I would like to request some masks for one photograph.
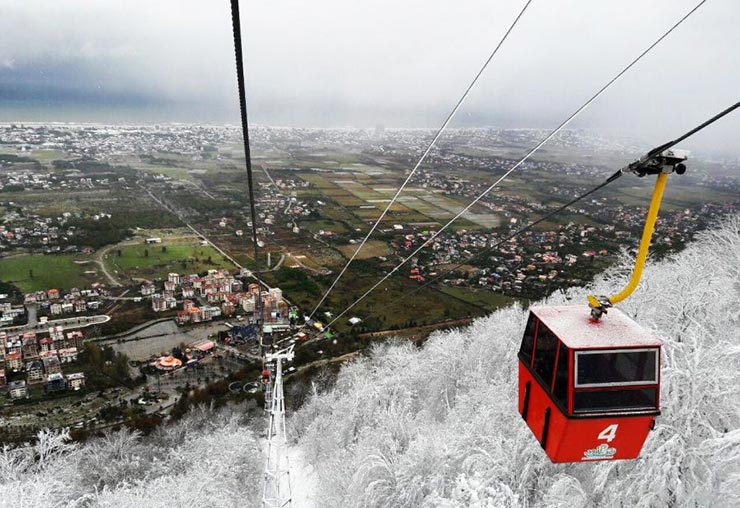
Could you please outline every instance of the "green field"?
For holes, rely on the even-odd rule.
[[[150,172],[164,175],[174,179],[192,181],[193,177],[189,174],[187,170],[183,168],[165,167],[151,166],[139,165],[138,168],[148,172]]]
[[[484,314],[482,310],[458,299],[445,296],[432,288],[425,288],[409,296],[412,290],[418,289],[419,284],[404,277],[393,277],[370,294],[348,313],[346,319],[354,315],[363,318],[366,324],[373,322],[380,328],[390,329],[402,327],[412,321],[419,325],[437,322],[442,318],[453,319]],[[329,295],[330,302],[324,306],[336,310],[345,307],[377,281],[374,277],[358,277],[353,275],[340,282],[341,287]],[[347,331],[346,321],[344,319],[334,324],[339,331]]]
[[[0,280],[14,284],[23,292],[28,292],[53,288],[62,289],[69,289],[73,287],[86,287],[97,280],[104,281],[99,266],[90,261],[90,256],[84,255],[27,255],[9,258],[0,259]],[[87,275],[83,272],[96,270],[96,275],[91,274]],[[74,261],[82,261],[85,263],[78,263]]]
[[[392,251],[388,244],[382,241],[370,240],[363,247],[355,259],[367,259],[380,256],[386,256],[392,253]],[[339,246],[338,248],[346,258],[350,258],[359,246],[359,244],[348,244],[350,245]]]
[[[439,287],[440,292],[444,293],[474,305],[484,307],[489,310],[493,310],[510,305],[518,300],[511,297],[499,293],[484,289],[474,289],[462,287]]]
[[[202,246],[197,243],[168,243],[147,245],[143,244],[125,245],[112,248],[105,257],[105,262],[109,270],[126,276],[132,279],[164,279],[169,272],[185,273],[199,273],[209,269],[228,268],[235,268],[232,264],[210,246]]]
[[[328,220],[314,220],[308,221],[298,222],[299,227],[307,230],[313,233],[317,233],[322,230],[327,231],[327,230],[339,234],[347,232],[347,229],[341,222]]]

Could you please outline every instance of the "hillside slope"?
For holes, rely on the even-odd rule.
[[[259,506],[262,484],[262,453],[252,432],[238,416],[244,412],[242,407],[217,413],[200,407],[176,424],[165,426],[144,439],[126,429],[78,446],[68,443],[64,433],[42,433],[36,447],[20,450],[0,449],[0,508],[87,507],[94,508],[191,507],[247,508]]]
[[[378,345],[368,357],[344,366],[334,387],[313,397],[287,424],[295,435],[293,483],[300,505],[331,508],[374,507],[429,507],[462,508],[527,507],[740,506],[740,217],[735,217],[713,232],[708,232],[675,258],[649,267],[637,293],[620,307],[665,340],[662,401],[664,410],[638,461],[552,466],[516,412],[516,354],[526,314],[521,308],[506,308],[459,330],[436,333],[421,349],[402,341]],[[241,417],[245,408],[236,407],[216,412],[198,408],[181,421],[164,427],[145,439],[123,430],[78,446],[67,443],[63,433],[44,433],[36,447],[20,450],[0,449],[0,508],[72,507],[123,508],[186,506],[211,507],[259,507],[263,461],[259,440]],[[599,295],[622,285],[629,270],[624,267],[605,274],[593,287]],[[548,303],[583,302],[585,289],[551,298]]]
[[[703,234],[695,243],[673,258],[648,267],[638,291],[619,307],[664,340],[662,413],[638,460],[594,464],[552,465],[516,411],[516,356],[527,313],[518,307],[501,310],[462,329],[434,334],[422,349],[402,341],[377,346],[371,356],[343,367],[335,387],[312,398],[290,422],[307,461],[316,466],[316,496],[322,507],[479,507],[524,506],[575,507],[678,506],[740,506],[740,217],[734,217],[714,231]],[[627,264],[605,274],[592,285],[597,294],[607,294],[623,286],[631,268]],[[585,303],[586,290],[580,289],[549,298],[547,304]]]

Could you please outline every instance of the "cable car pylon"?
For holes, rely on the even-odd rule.
[[[266,355],[266,362],[275,362],[275,372],[269,416],[269,421],[267,433],[267,454],[265,466],[262,504],[262,508],[278,508],[292,506],[292,496],[289,469],[289,459],[287,451],[287,442],[285,412],[282,376],[282,361],[292,361],[294,356],[293,345],[276,353]]]

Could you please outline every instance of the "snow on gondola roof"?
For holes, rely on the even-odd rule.
[[[567,306],[536,306],[529,309],[568,347],[574,349],[618,348],[629,347],[660,347],[663,343],[650,331],[639,325],[620,310],[616,308],[609,309],[608,314],[598,321],[591,319],[589,307],[585,305],[571,305]]]

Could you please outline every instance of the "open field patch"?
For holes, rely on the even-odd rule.
[[[185,168],[165,167],[153,166],[139,165],[137,168],[149,172],[164,175],[174,179],[181,180],[192,181],[193,178],[189,172]]]
[[[392,251],[386,243],[382,241],[376,241],[370,240],[364,245],[362,249],[356,257],[356,259],[367,259],[382,256],[386,256],[392,253]],[[337,247],[348,260],[358,248],[359,244],[350,244]]]
[[[422,199],[431,203],[436,206],[454,214],[459,213],[465,206],[450,198],[436,194],[430,194],[422,197]],[[485,228],[490,228],[497,227],[500,223],[498,216],[494,214],[484,213],[476,213],[468,211],[461,217],[468,220],[468,221]]]
[[[26,255],[9,258],[0,259],[0,280],[13,284],[24,292],[43,290],[54,288],[59,289],[70,289],[74,287],[86,287],[96,281],[104,281],[98,265],[91,262],[90,256],[78,254],[70,254],[68,255]],[[84,272],[96,272],[87,274]]]
[[[331,231],[338,234],[347,232],[347,228],[341,222],[329,220],[312,220],[308,221],[302,221],[298,223],[299,227],[307,230],[313,233],[317,233],[320,231]]]
[[[477,289],[461,287],[440,287],[439,290],[443,293],[464,301],[492,310],[510,305],[518,300],[500,293],[485,289]]]
[[[203,246],[196,242],[183,242],[185,243],[139,244],[125,244],[111,248],[105,256],[104,261],[109,270],[119,275],[124,275],[130,278],[155,279],[165,279],[170,272],[185,273],[199,273],[211,269],[226,268],[230,269],[234,266],[214,249],[210,246]]]

